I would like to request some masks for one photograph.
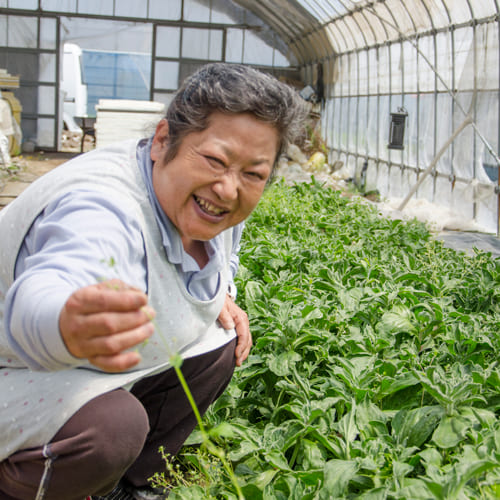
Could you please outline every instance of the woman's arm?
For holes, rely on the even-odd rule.
[[[83,351],[75,349],[74,345],[63,338],[59,320],[60,314],[71,297],[80,289],[97,285],[100,281],[117,278],[136,288],[143,294],[146,290],[146,271],[143,239],[138,223],[120,207],[119,202],[101,194],[84,191],[70,193],[51,203],[35,221],[26,237],[16,263],[15,281],[7,294],[5,305],[6,330],[8,341],[18,355],[30,368],[38,370],[58,370],[81,364]],[[101,318],[113,323],[105,313],[106,303],[101,312]],[[71,323],[66,315],[64,325]],[[88,301],[89,293],[82,296]],[[70,331],[76,331],[73,324]],[[68,305],[74,304],[74,299]]]

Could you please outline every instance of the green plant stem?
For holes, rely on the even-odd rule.
[[[180,367],[178,363],[173,363],[177,375],[192,408],[196,418],[203,438],[203,442],[210,453],[220,459],[234,486],[237,492],[239,500],[246,500],[232,468],[226,459],[222,450],[212,444],[207,433],[197,406]]]
[[[246,500],[232,468],[226,459],[222,450],[221,450],[210,441],[210,438],[203,423],[202,418],[196,403],[181,369],[182,359],[180,355],[176,354],[170,354],[170,362],[174,369],[185,393],[195,416],[202,435],[203,443],[209,452],[210,453],[220,459],[234,486],[237,492],[239,500]],[[167,354],[171,352],[166,341],[153,318],[150,319],[164,344]]]
[[[180,367],[181,366],[174,366],[174,368],[185,393],[193,410],[202,434],[204,441],[209,439],[207,432],[202,421],[201,415],[194,399]]]

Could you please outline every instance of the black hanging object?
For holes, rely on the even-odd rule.
[[[408,115],[407,111],[403,108],[398,108],[398,112],[390,113],[391,117],[388,149],[396,149],[400,150],[404,149],[404,144],[403,146],[406,119]]]

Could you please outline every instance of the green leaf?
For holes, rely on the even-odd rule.
[[[412,333],[415,331],[415,327],[412,321],[412,316],[411,312],[408,308],[399,306],[394,308],[390,311],[385,312],[382,317],[380,322],[377,325],[377,330],[386,333],[390,333],[407,332]]]
[[[210,437],[217,438],[219,437],[230,438],[234,437],[236,433],[234,427],[230,423],[226,422],[222,422],[209,430],[208,433]]]
[[[287,351],[280,354],[280,355],[270,358],[268,362],[269,369],[276,375],[281,377],[290,375],[292,372],[292,368],[297,362],[301,360],[300,354],[291,351]]]
[[[260,474],[255,478],[253,482],[257,487],[258,489],[263,490],[274,478],[278,472],[278,470],[272,469],[268,469]]]
[[[393,473],[397,480],[400,480],[411,472],[413,471],[414,467],[407,463],[395,460],[394,462],[393,460]]]
[[[463,417],[458,416],[456,417],[445,417],[440,423],[434,432],[431,440],[438,446],[445,449],[454,447],[463,440],[470,425],[470,423]]]
[[[301,447],[301,453],[303,454],[302,463],[304,470],[315,469],[322,469],[325,464],[325,459],[322,452],[319,447],[317,443],[314,442],[307,439],[303,439],[300,443]]]
[[[278,450],[272,450],[268,451],[264,451],[264,455],[267,461],[272,465],[277,468],[282,470],[289,471],[290,467],[287,460],[282,452]]]
[[[414,446],[421,447],[432,434],[444,415],[444,409],[439,406],[428,406],[411,410],[401,410],[395,415],[392,421],[393,434],[396,436],[398,443],[408,447]]]
[[[325,500],[335,498],[344,497],[347,491],[347,488],[350,482],[356,475],[359,468],[357,462],[350,460],[330,460],[325,464],[324,471],[324,485],[321,491],[321,498]]]

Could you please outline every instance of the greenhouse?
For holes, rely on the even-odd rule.
[[[500,121],[500,0],[0,0],[0,171],[11,177],[19,172],[9,164],[31,155],[81,154],[122,139],[145,137],[162,118],[184,80],[210,62],[241,64],[271,75],[294,90],[308,112],[302,136],[284,152],[278,163],[276,180],[268,186],[243,233],[237,277],[237,303],[248,315],[254,343],[249,359],[236,372],[226,391],[207,412],[175,460],[165,454],[165,471],[151,479],[156,488],[166,488],[174,499],[322,500],[333,499],[500,499]]]

